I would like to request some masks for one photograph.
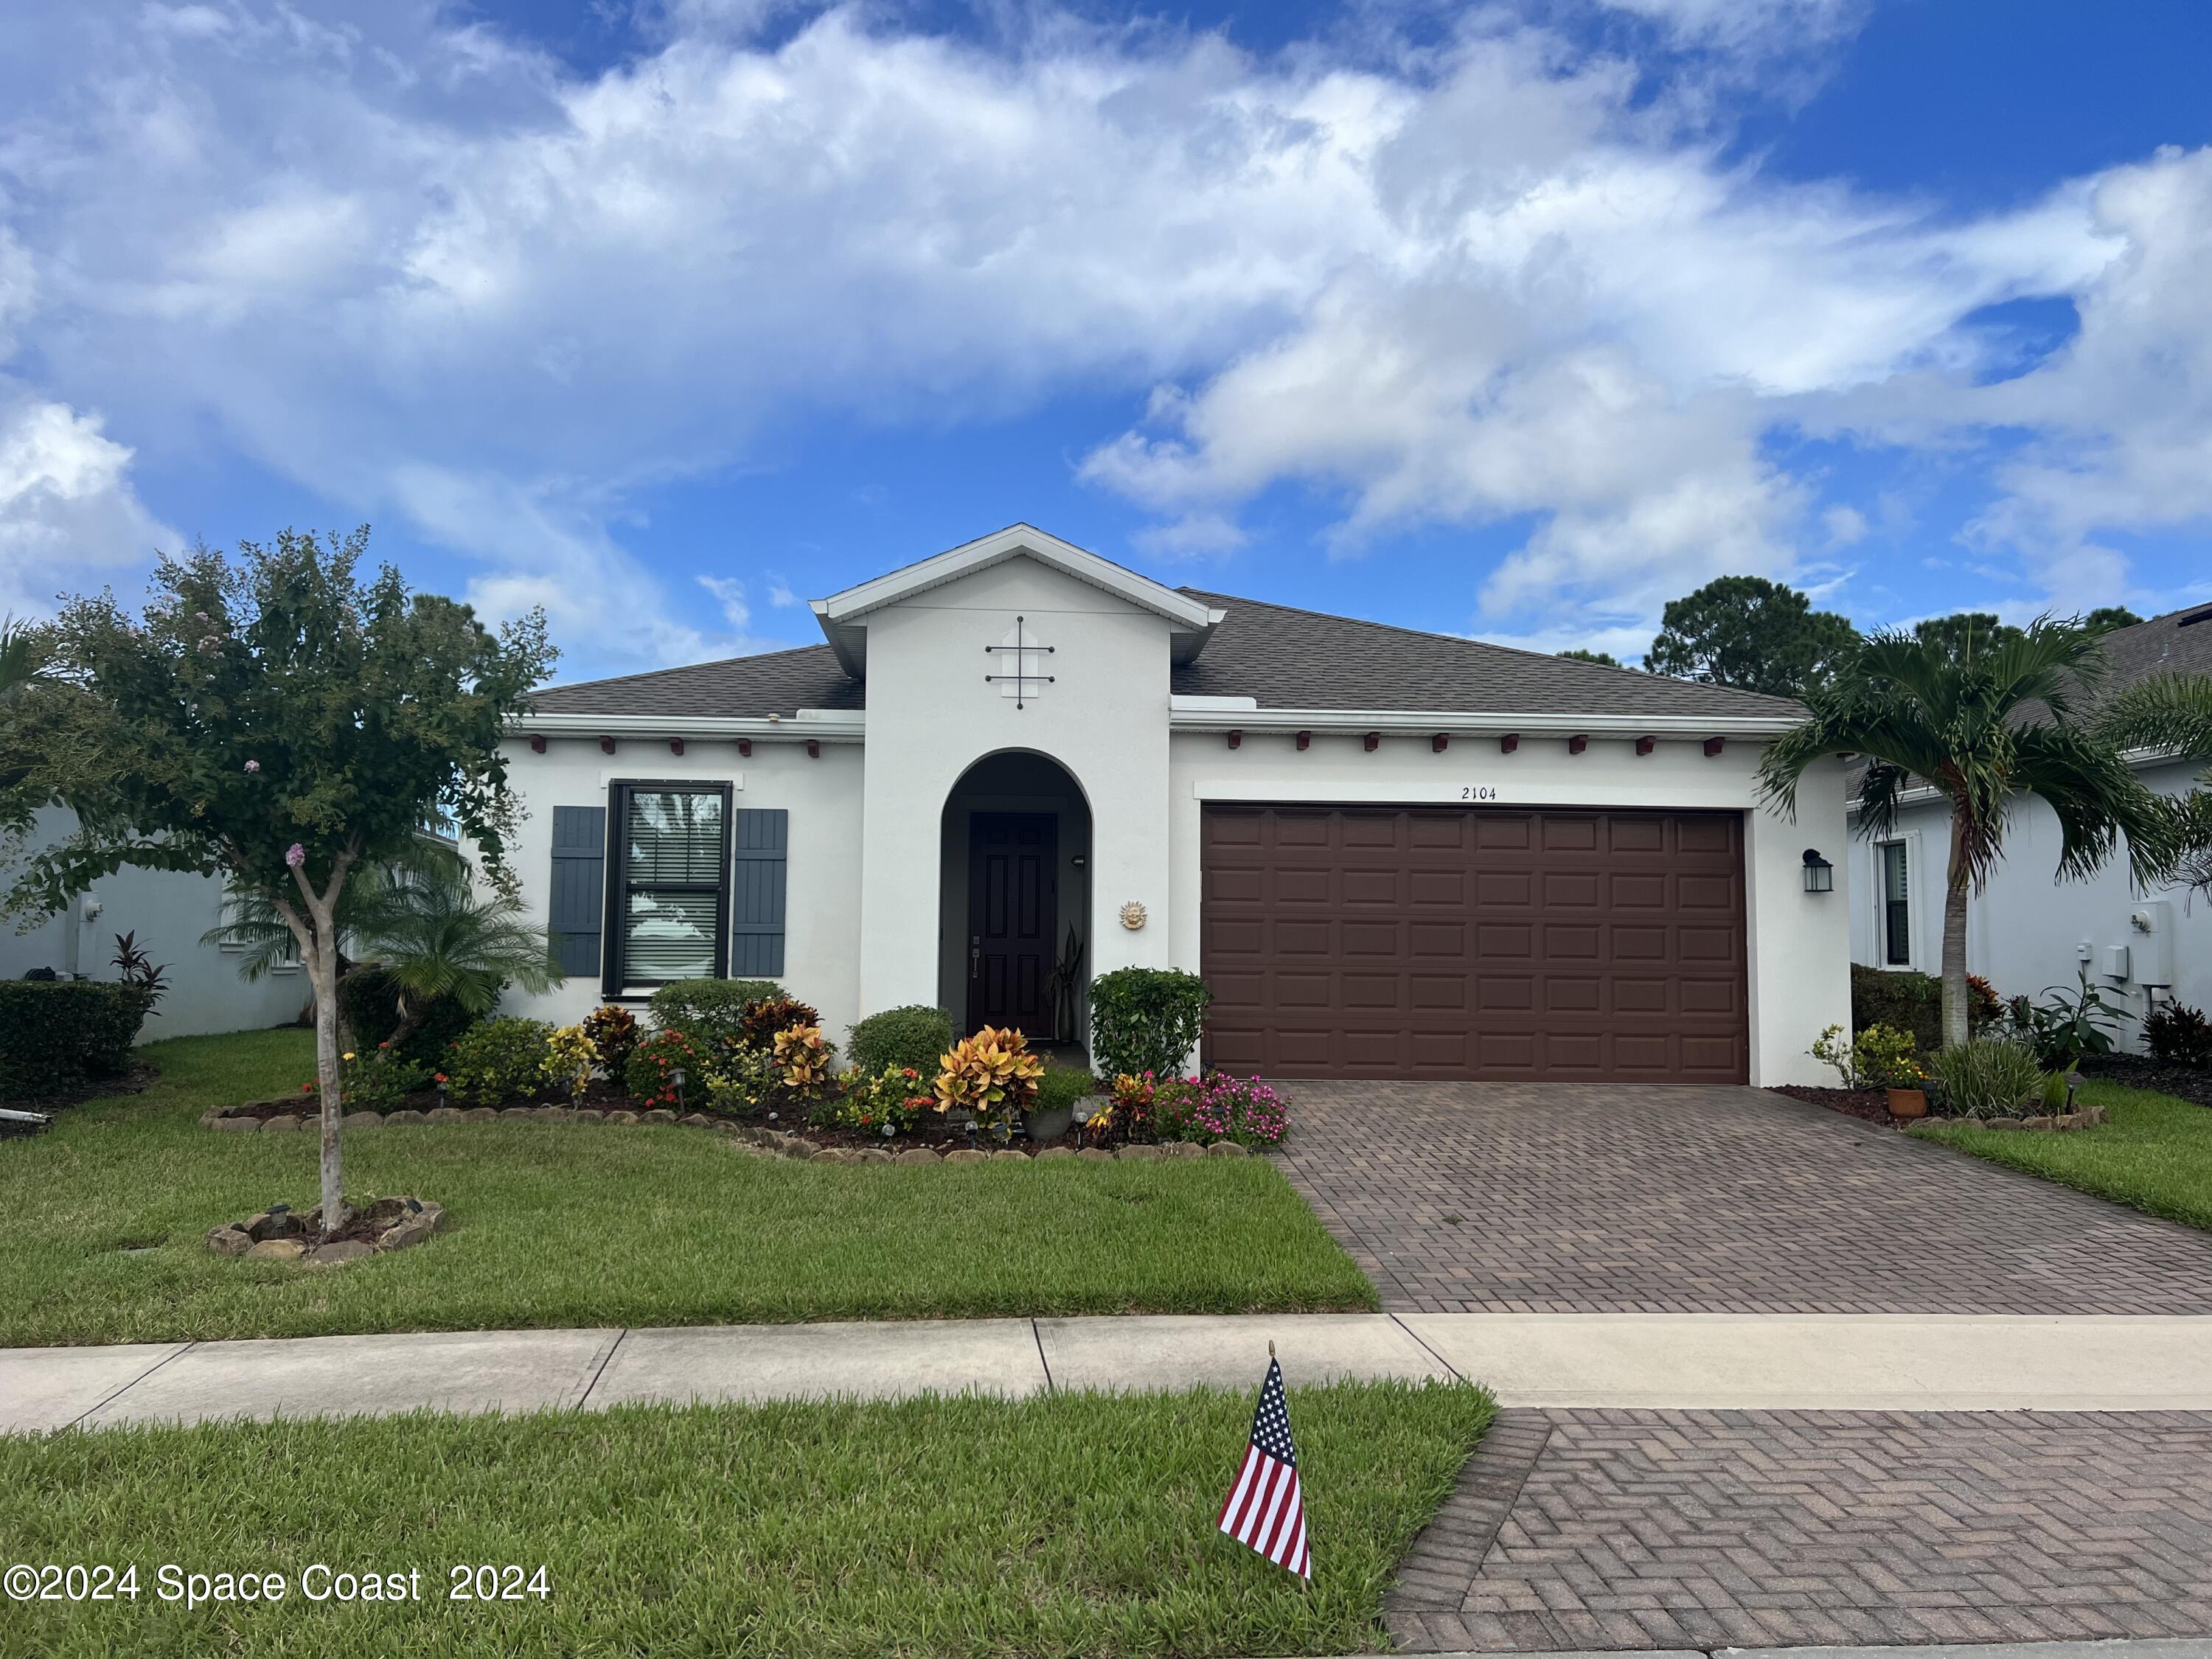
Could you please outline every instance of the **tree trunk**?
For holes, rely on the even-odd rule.
[[[1955,805],[1954,809],[1951,854],[1948,866],[1942,953],[1942,1029],[1945,1048],[1963,1045],[1969,1038],[1966,951],[1969,876],[1962,854],[1963,829]]]
[[[316,994],[316,1047],[320,1097],[320,1200],[323,1236],[328,1237],[343,1225],[340,1123],[343,1112],[342,1070],[335,951],[327,929],[319,927],[309,964]]]

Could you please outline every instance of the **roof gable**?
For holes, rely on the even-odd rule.
[[[811,603],[811,607],[842,666],[856,678],[866,678],[866,620],[871,613],[1000,563],[1025,557],[1168,620],[1174,632],[1173,660],[1181,663],[1196,657],[1220,614],[1187,592],[1168,587],[1031,526],[1019,523]]]

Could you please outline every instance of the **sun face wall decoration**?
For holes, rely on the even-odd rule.
[[[1121,923],[1125,928],[1133,931],[1142,929],[1148,917],[1146,908],[1140,902],[1132,901],[1121,905],[1119,914]]]

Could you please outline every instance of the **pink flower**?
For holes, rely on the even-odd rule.
[[[303,846],[299,843],[294,843],[288,849],[285,854],[285,861],[288,866],[297,870],[304,864],[306,856]]]
[[[249,775],[258,774],[260,769],[260,764],[258,760],[250,759],[244,763],[244,771]]]

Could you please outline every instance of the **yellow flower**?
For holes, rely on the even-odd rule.
[[[350,1061],[356,1059],[356,1054],[352,1052],[346,1052],[342,1057],[344,1060]]]

